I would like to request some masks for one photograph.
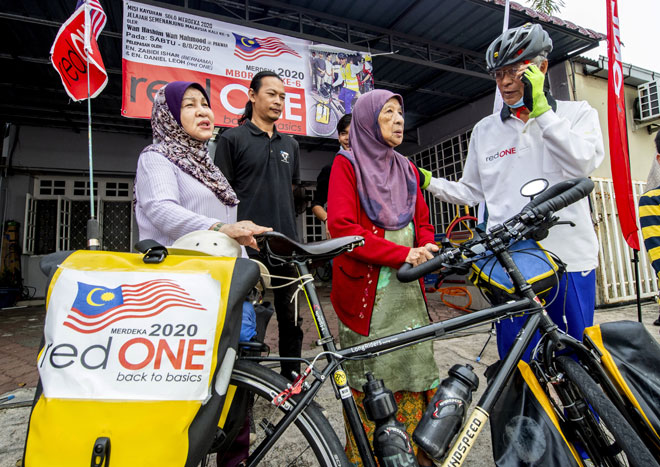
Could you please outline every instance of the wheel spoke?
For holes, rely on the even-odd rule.
[[[598,466],[654,466],[658,465],[649,451],[623,416],[606,396],[602,389],[582,367],[570,357],[559,356],[556,363],[565,372],[565,379],[557,389],[566,411],[574,414],[566,417],[569,425],[591,458],[591,462]]]
[[[307,466],[349,466],[342,446],[327,419],[314,406],[308,406],[299,414],[294,422],[288,426],[275,443],[264,454],[258,465],[278,467],[285,465],[306,467]],[[249,446],[250,454],[266,441],[280,421],[289,414],[299,401],[300,396],[294,396],[281,407],[276,407],[272,402],[273,398],[287,387],[287,380],[270,369],[252,362],[238,359],[230,383],[238,387],[235,398],[252,396],[251,420],[253,421],[256,438]],[[244,424],[245,413],[239,421]],[[243,399],[245,406],[250,405]]]

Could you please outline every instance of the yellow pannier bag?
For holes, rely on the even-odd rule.
[[[494,462],[497,467],[515,467],[524,466],[547,467],[579,467],[584,466],[579,454],[563,433],[560,422],[552,407],[552,403],[544,391],[530,366],[525,361],[519,361],[512,380],[503,390],[490,415],[491,435]]]
[[[76,251],[63,260],[52,277],[48,291],[44,341],[37,360],[40,378],[30,419],[23,464],[28,467],[70,467],[91,465],[108,466],[197,466],[213,441],[223,408],[230,403],[234,392],[227,389],[237,353],[243,301],[260,276],[258,266],[247,259],[168,255],[161,262],[146,264],[141,254],[94,251]]]
[[[631,321],[616,321],[602,324],[586,328],[584,332],[584,341],[593,344],[601,354],[601,361],[610,379],[640,418],[640,422],[647,426],[643,433],[657,446],[660,447],[660,383],[660,346],[642,323]]]

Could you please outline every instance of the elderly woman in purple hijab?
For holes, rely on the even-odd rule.
[[[328,207],[328,228],[333,238],[350,235],[365,237],[365,245],[334,260],[331,300],[340,320],[339,335],[342,348],[428,324],[429,320],[422,281],[405,284],[396,279],[396,270],[405,262],[417,265],[427,261],[438,248],[434,241],[434,229],[429,223],[429,210],[420,191],[418,173],[414,165],[393,148],[402,143],[404,125],[402,96],[383,90],[375,90],[361,96],[354,107],[349,136],[350,150],[340,150],[334,161],[329,184]],[[438,383],[439,372],[433,357],[431,341],[372,359],[346,363],[348,382],[361,409],[364,395],[361,391],[368,371],[381,380],[394,392],[399,408],[398,417],[411,435]],[[353,438],[348,436],[346,451],[351,461],[359,465],[359,456]],[[373,425],[362,413],[367,433],[373,435]],[[420,450],[418,455],[421,465],[432,465]]]
[[[153,239],[164,245],[172,245],[176,239],[192,231],[209,229],[224,233],[241,244],[257,247],[253,235],[269,230],[248,221],[236,222],[238,198],[222,173],[212,161],[208,152],[208,141],[213,136],[214,118],[205,89],[197,83],[177,81],[162,87],[155,95],[151,121],[153,133],[153,144],[145,147],[139,157],[135,183],[135,211],[140,239]]]

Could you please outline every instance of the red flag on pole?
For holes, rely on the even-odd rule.
[[[50,52],[52,64],[60,75],[63,84],[70,97],[76,101],[88,98],[87,77],[87,64],[89,59],[90,83],[89,94],[91,98],[96,97],[106,86],[108,79],[98,46],[97,39],[105,23],[105,15],[99,2],[95,0],[90,0],[88,5],[87,2],[79,1],[76,9],[72,15],[60,28]],[[87,23],[90,27],[89,32],[85,34]],[[87,16],[85,12],[87,8]]]
[[[636,250],[640,250],[635,206],[633,194],[628,149],[624,90],[618,10],[617,0],[605,0],[607,4],[608,69],[608,122],[610,157],[612,175],[617,208],[622,233],[629,246]]]

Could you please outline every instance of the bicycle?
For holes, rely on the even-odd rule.
[[[336,131],[336,127],[339,120],[345,113],[344,105],[333,95],[333,89],[331,85],[327,83],[323,83],[320,88],[320,97],[311,95],[316,102],[309,107],[307,115],[311,117],[309,125],[311,130],[317,135],[323,137],[331,137]]]
[[[485,391],[448,448],[443,465],[461,466],[476,441],[503,389],[509,384],[517,364],[538,329],[542,337],[533,354],[531,365],[544,390],[552,402],[552,407],[569,442],[581,444],[595,466],[636,465],[657,466],[658,449],[646,444],[632,426],[638,426],[635,417],[609,380],[593,347],[562,333],[547,315],[539,299],[525,280],[508,251],[510,241],[525,238],[540,239],[559,220],[554,213],[584,197],[594,188],[590,179],[576,179],[555,185],[534,198],[516,216],[490,229],[488,233],[456,247],[443,250],[433,259],[415,268],[405,263],[397,275],[401,281],[412,281],[440,267],[445,274],[464,270],[477,258],[490,251],[508,271],[520,298],[507,303],[392,335],[348,348],[337,349],[319,301],[307,266],[309,262],[330,259],[364,244],[362,237],[344,237],[308,244],[300,244],[276,232],[269,232],[259,238],[260,247],[271,264],[290,263],[297,267],[301,287],[308,302],[319,336],[317,344],[324,349],[310,362],[301,358],[308,366],[292,385],[267,367],[288,359],[254,354],[261,344],[253,344],[243,348],[231,378],[232,384],[254,393],[258,401],[256,407],[266,408],[255,421],[260,429],[257,442],[253,445],[246,465],[253,466],[267,461],[276,442],[288,434],[293,423],[298,431],[296,441],[287,440],[286,452],[291,465],[348,466],[340,440],[316,406],[310,405],[325,381],[331,379],[337,397],[341,400],[345,415],[365,466],[374,467],[376,463],[341,364],[348,359],[370,358],[424,341],[448,336],[478,325],[525,314],[527,319],[510,350],[490,379]],[[579,361],[557,353],[569,348]],[[318,368],[321,358],[328,363],[322,368]],[[269,464],[281,466],[281,459]]]

